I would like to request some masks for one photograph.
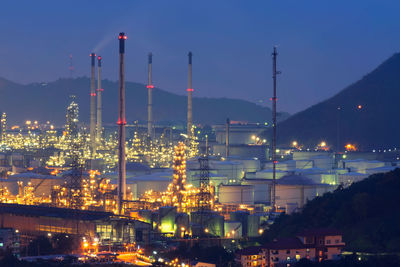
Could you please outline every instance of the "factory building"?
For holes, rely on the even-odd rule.
[[[21,235],[30,236],[34,236],[45,235],[55,233],[62,233],[81,236],[92,239],[99,238],[101,244],[107,245],[111,243],[114,244],[121,244],[131,242],[149,242],[151,229],[151,225],[144,222],[116,216],[112,213],[106,212],[91,211],[39,206],[0,203],[0,216],[2,228],[15,228]]]

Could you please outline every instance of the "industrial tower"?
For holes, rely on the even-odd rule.
[[[276,166],[277,162],[276,151],[276,141],[277,135],[276,137],[277,119],[276,117],[277,113],[276,108],[277,98],[276,87],[277,75],[281,73],[276,68],[277,55],[278,55],[276,47],[275,48],[274,46],[272,55],[273,59],[273,84],[272,111],[272,117],[273,121],[272,125],[273,129],[272,148],[273,173],[272,194],[272,207],[275,212],[276,210]]]
[[[186,149],[185,144],[180,141],[177,146],[174,147],[173,170],[173,183],[170,184],[169,190],[173,192],[172,197],[172,203],[177,203],[178,211],[181,212],[182,210],[182,206],[183,196],[182,191],[185,190],[186,178],[186,157],[185,153]]]
[[[189,52],[188,55],[188,86],[187,90],[188,94],[187,116],[187,131],[188,141],[190,142],[192,138],[192,95],[194,90],[192,86],[192,52]]]
[[[123,215],[123,202],[126,198],[126,178],[125,145],[125,127],[126,123],[125,114],[125,63],[124,59],[125,49],[125,41],[127,37],[125,33],[121,32],[118,37],[119,41],[119,116],[117,124],[119,128],[118,157],[118,213]]]
[[[101,56],[98,56],[98,64],[97,91],[97,116],[96,135],[96,140],[98,144],[101,140],[102,132],[102,93],[103,91],[101,83],[101,60],[102,60]]]
[[[147,131],[147,136],[153,139],[154,137],[152,133],[153,133],[153,128],[152,109],[152,91],[154,87],[154,86],[152,83],[152,53],[149,53],[148,58],[148,81],[147,85],[148,93],[148,114]]]
[[[91,60],[91,81],[90,102],[90,145],[91,155],[93,159],[96,149],[96,108],[95,104],[96,105],[95,74],[95,60],[96,56],[94,52],[90,54]]]
[[[78,131],[79,113],[79,107],[77,103],[75,102],[76,96],[71,94],[70,99],[71,97],[71,102],[67,108],[66,115],[66,124],[65,129],[67,138],[70,140],[76,139],[78,135]]]

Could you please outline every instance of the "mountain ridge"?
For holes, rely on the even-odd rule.
[[[79,117],[81,122],[89,122],[90,80],[88,77],[60,78],[54,81],[46,83],[33,83],[22,85],[0,77],[0,110],[6,112],[9,120],[13,123],[22,123],[26,120],[50,121],[61,127],[65,122],[65,111],[70,101],[69,95],[77,95],[76,101],[79,105],[80,112]],[[223,123],[228,117],[234,120],[253,122],[271,122],[271,109],[245,100],[224,98],[193,97],[193,119],[195,123],[208,124]],[[186,106],[187,96],[175,94],[159,88],[153,88],[153,116],[155,121],[171,121],[186,122]],[[136,120],[147,121],[147,90],[145,84],[133,82],[126,82],[126,114],[129,123]],[[117,116],[118,83],[105,79],[101,81],[103,88],[103,121],[105,125],[115,123]]]

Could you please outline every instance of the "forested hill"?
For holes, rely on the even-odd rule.
[[[376,174],[345,189],[338,189],[332,193],[328,193],[309,202],[304,208],[302,212],[279,217],[269,230],[264,233],[263,240],[265,242],[272,240],[277,237],[293,236],[302,230],[311,228],[332,227],[342,230],[344,234],[344,240],[346,243],[346,250],[354,251],[373,252],[400,252],[400,179],[400,169],[395,169],[394,171],[383,174]]]

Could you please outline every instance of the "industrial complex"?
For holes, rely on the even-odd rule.
[[[0,234],[4,240],[2,244],[19,257],[23,257],[34,238],[59,234],[76,237],[80,244],[74,248],[77,253],[91,253],[92,257],[101,252],[118,253],[135,250],[134,259],[148,264],[165,261],[156,256],[158,250],[146,251],[147,247],[158,247],[162,244],[180,243],[184,244],[221,245],[234,251],[242,247],[238,241],[252,242],[262,235],[280,214],[299,212],[308,201],[340,187],[346,187],[373,174],[390,171],[400,165],[397,151],[384,151],[360,152],[350,143],[341,151],[330,151],[329,145],[322,141],[313,148],[304,148],[295,139],[290,147],[277,147],[276,91],[277,63],[277,48],[273,49],[273,110],[272,123],[236,121],[232,118],[211,127],[211,133],[204,130],[204,125],[196,124],[196,116],[193,112],[192,52],[188,52],[187,108],[187,125],[183,128],[157,125],[153,113],[153,101],[154,87],[152,77],[153,53],[148,54],[147,99],[147,123],[132,122],[125,112],[125,45],[128,36],[122,32],[118,36],[118,114],[116,126],[104,125],[102,121],[102,82],[101,78],[102,56],[90,53],[91,76],[87,91],[90,96],[90,127],[79,122],[79,107],[72,95],[66,108],[66,122],[63,128],[56,127],[49,122],[26,121],[24,125],[8,125],[6,112],[0,115]],[[293,249],[287,261],[338,257],[342,246],[341,233],[333,230],[322,232],[301,233],[289,240],[281,240],[262,248],[250,248],[242,250],[237,254],[237,261],[244,266],[277,266],[279,254]],[[272,127],[273,136],[267,139],[263,133]],[[311,235],[315,243],[307,243]],[[190,265],[180,259],[182,266]],[[167,245],[159,250],[169,250]],[[320,239],[328,243],[316,243]],[[97,63],[97,84],[96,79],[96,59]]]

